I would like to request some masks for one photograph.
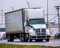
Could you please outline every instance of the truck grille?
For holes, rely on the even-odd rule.
[[[41,29],[41,34],[44,35],[46,35],[46,29],[44,28]]]
[[[40,35],[40,29],[37,29],[35,30],[37,35]]]
[[[46,35],[46,29],[35,29],[36,33],[36,35]]]

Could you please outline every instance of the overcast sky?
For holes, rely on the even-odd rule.
[[[27,1],[23,0],[0,0],[0,9],[2,9],[6,11],[11,10],[11,7],[14,7],[14,9],[22,8],[23,7],[27,7],[26,3],[25,2]]]
[[[2,14],[1,10],[3,10],[4,14],[6,12],[12,11],[12,6],[14,9],[15,10],[22,8],[27,8],[28,7],[27,2],[31,3],[30,4],[30,8],[35,7],[40,7],[44,8],[46,14],[47,6],[47,0],[0,0],[0,19]],[[56,13],[56,9],[52,6],[60,5],[60,0],[48,0],[49,2],[48,1],[49,5],[49,13],[50,13],[53,14],[51,13],[55,14]],[[2,20],[1,18],[0,21]],[[50,6],[51,6],[51,7],[50,8]],[[51,11],[52,10],[54,11]]]
[[[38,6],[36,7],[40,6],[40,3],[41,2],[41,4],[45,4],[40,1],[42,1],[43,0],[0,0],[0,10],[3,9],[5,11],[10,11],[12,6],[13,7],[15,8],[13,9],[25,8],[27,8],[27,2],[31,3],[30,4],[30,7],[34,7]],[[47,1],[46,0],[44,1],[43,2]]]
[[[41,4],[46,5],[47,4],[47,0],[0,0],[0,12],[3,8],[4,12],[9,11],[11,11],[13,6],[14,9],[27,8],[27,2],[31,3],[30,4],[30,7],[39,7],[43,5]],[[60,3],[60,1],[58,0],[54,0],[55,3],[58,4]],[[50,3],[52,0],[49,0]]]

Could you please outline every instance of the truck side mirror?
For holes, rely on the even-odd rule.
[[[28,20],[26,20],[27,22],[27,26],[29,26],[29,24]]]

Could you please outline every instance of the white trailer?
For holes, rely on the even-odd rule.
[[[29,40],[30,41],[35,40],[42,41],[44,39],[47,41],[49,41],[50,35],[50,33],[46,27],[44,16],[43,11],[43,9],[21,9],[17,10],[5,13],[5,20],[6,30],[6,34],[8,41],[13,41],[15,37],[16,39],[16,37],[20,39],[22,40],[20,41],[28,41]]]

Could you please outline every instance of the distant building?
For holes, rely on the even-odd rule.
[[[58,28],[58,24],[57,24],[54,22],[49,22],[49,28]]]

